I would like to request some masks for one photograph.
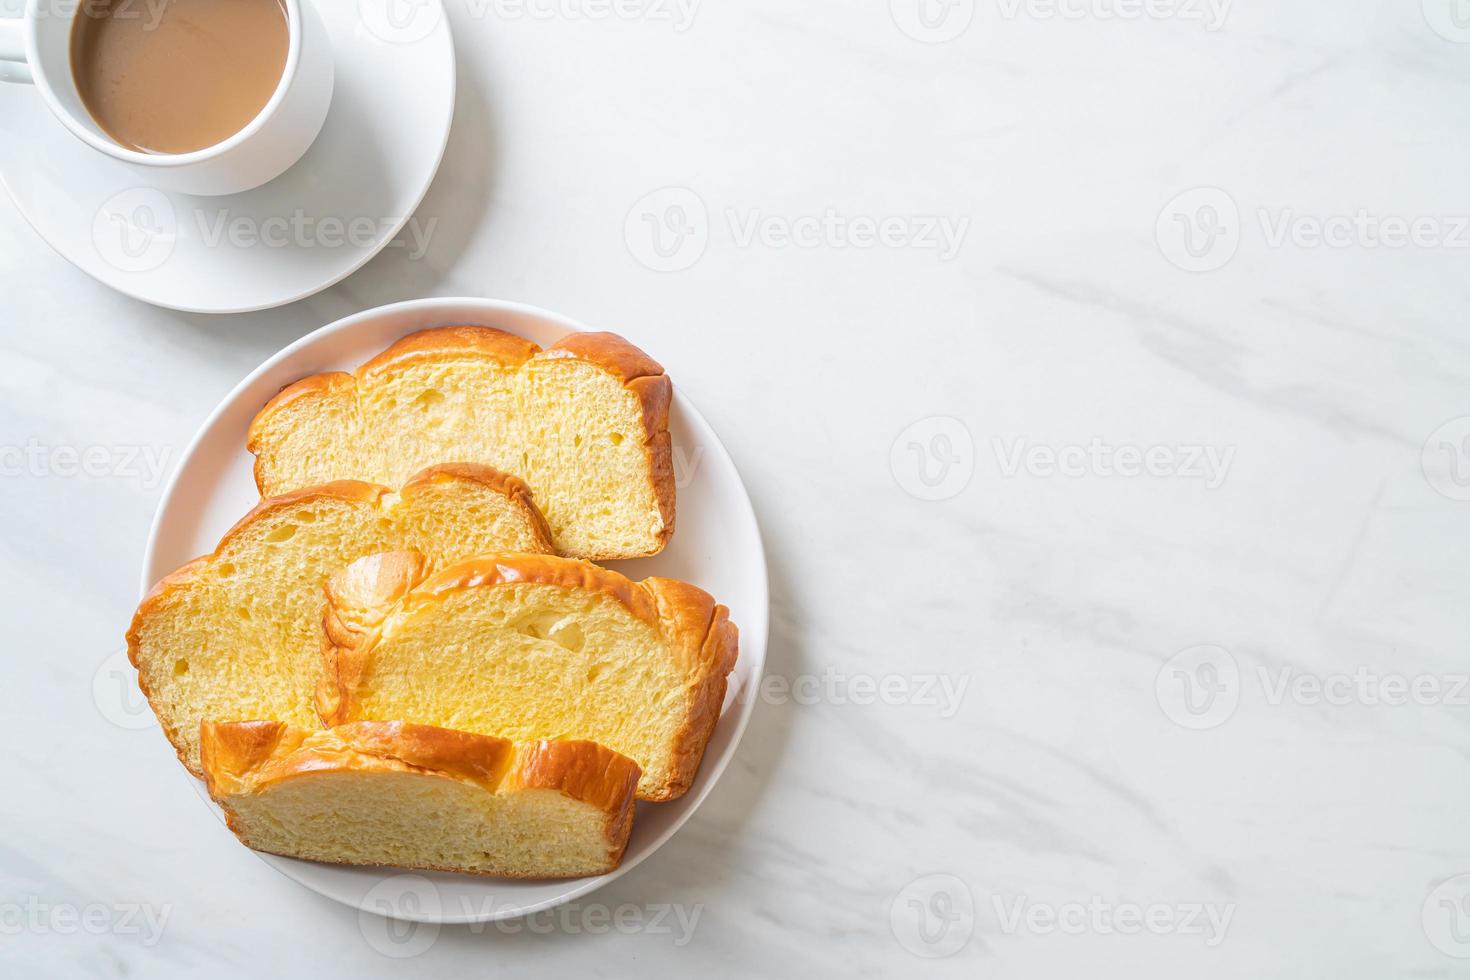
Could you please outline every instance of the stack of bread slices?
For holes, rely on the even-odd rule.
[[[188,563],[158,582],[138,608],[127,636],[143,691],[185,767],[204,780],[236,835],[252,849],[311,860],[537,878],[600,874],[618,866],[631,831],[635,800],[668,801],[688,791],[715,725],[737,653],[737,631],[725,608],[694,585],[656,577],[636,582],[593,562],[656,555],[674,532],[675,495],[668,424],[671,385],[660,365],[616,334],[580,332],[546,349],[514,335],[483,327],[450,327],[412,333],[352,373],[320,374],[289,385],[259,411],[247,436],[261,501],[226,534],[213,553]]]

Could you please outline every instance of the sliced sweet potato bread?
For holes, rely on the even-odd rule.
[[[248,447],[256,456],[255,476],[262,496],[338,479],[359,479],[395,487],[421,467],[442,462],[480,462],[524,478],[547,518],[560,554],[596,560],[634,558],[658,553],[674,530],[675,494],[668,421],[672,387],[661,366],[627,341],[611,333],[574,333],[546,350],[527,340],[496,329],[464,326],[432,329],[409,335],[352,373],[317,374],[288,386],[262,409],[250,427]]]
[[[605,873],[619,865],[631,830],[639,769],[631,760],[587,741],[542,741],[517,745],[502,739],[414,724],[359,723],[328,730],[308,730],[276,721],[202,723],[201,758],[209,792],[225,812],[228,826],[248,847],[280,855],[339,864],[389,866],[525,878],[564,878]]]
[[[362,558],[328,582],[323,673],[317,707],[325,724],[402,718],[515,740],[588,738],[635,760],[643,772],[637,792],[641,799],[668,800],[688,790],[721,710],[728,675],[737,657],[737,630],[726,609],[693,585],[654,577],[639,583],[585,561],[533,554],[482,555],[432,571],[421,554],[405,551]]]
[[[139,683],[185,766],[199,775],[198,736],[201,720],[271,719],[314,728],[318,723],[312,696],[319,677],[324,581],[358,557],[391,548],[413,547],[437,561],[451,561],[489,550],[511,548],[533,552],[551,551],[550,533],[521,481],[483,466],[449,465],[429,468],[408,481],[400,494],[365,483],[338,482],[265,500],[236,524],[210,555],[188,563],[159,582],[138,607],[127,636],[130,658],[139,671]]]

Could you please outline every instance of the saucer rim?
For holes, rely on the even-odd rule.
[[[63,251],[32,217],[6,175],[4,168],[0,168],[0,184],[23,220],[52,251],[90,279],[127,297],[154,307],[192,314],[225,315],[249,313],[278,308],[304,300],[336,285],[356,273],[386,248],[415,214],[432,186],[446,154],[458,95],[458,66],[452,31],[442,0],[425,0],[439,7],[439,16],[434,33],[422,39],[427,43],[441,30],[447,50],[448,84],[448,107],[447,120],[432,163],[419,189],[399,220],[390,227],[385,224],[379,239],[354,262],[319,284],[288,296],[257,304],[200,307],[175,303],[141,294],[139,290],[130,287],[125,279],[103,279]],[[294,165],[275,179],[250,190],[231,196],[248,197],[289,176]],[[171,199],[197,197],[192,195],[160,191]]]

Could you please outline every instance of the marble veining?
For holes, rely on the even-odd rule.
[[[444,166],[418,213],[433,231],[423,256],[391,248],[337,287],[283,309],[221,318],[148,308],[94,283],[47,249],[7,199],[0,202],[0,550],[4,645],[0,819],[0,974],[25,978],[246,976],[1303,977],[1470,977],[1470,659],[1470,341],[1466,341],[1470,21],[1458,0],[1156,0],[812,0],[446,1],[459,55],[459,103]],[[254,365],[315,326],[381,303],[438,293],[522,299],[625,333],[658,357],[727,442],[752,494],[771,558],[772,628],[767,680],[738,757],[694,820],[654,858],[574,908],[496,927],[398,928],[319,898],[268,869],[208,818],[149,717],[119,678],[142,546],[167,473],[208,411]],[[0,114],[33,92],[0,86]]]

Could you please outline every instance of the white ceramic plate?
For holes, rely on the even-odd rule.
[[[538,882],[333,866],[263,855],[263,859],[294,880],[319,893],[360,909],[412,920],[454,923],[501,920],[552,907],[586,894],[625,873],[653,854],[694,812],[729,763],[752,710],[766,655],[768,599],[764,554],[752,508],[735,467],[714,432],[676,386],[670,418],[678,488],[676,532],[664,552],[653,558],[608,564],[635,579],[657,574],[697,583],[727,605],[740,629],[740,650],[720,720],[693,787],[675,802],[639,805],[630,842],[622,866],[608,875],[568,881]],[[244,448],[247,427],[255,412],[284,385],[314,372],[353,369],[407,333],[428,327],[464,324],[495,326],[546,346],[583,326],[566,318],[524,305],[477,299],[428,299],[392,305],[354,315],[315,331],[272,357],[231,392],[209,417],[185,453],[164,494],[148,540],[140,584],[142,592],[182,563],[213,550],[222,534],[257,501],[250,456]],[[223,830],[219,846],[240,846]],[[201,783],[191,778],[203,799],[210,803]]]
[[[59,254],[102,283],[153,305],[194,312],[231,313],[275,307],[312,295],[351,274],[395,239],[423,198],[440,163],[448,138],[455,96],[455,65],[452,38],[439,0],[418,0],[409,21],[395,19],[396,0],[315,0],[331,39],[337,68],[333,100],[323,130],[305,156],[282,176],[252,191],[220,198],[166,193],[145,185],[145,179],[80,142],[52,116],[30,85],[0,83],[0,179],[28,222]],[[404,247],[415,248],[418,240],[405,232]]]

